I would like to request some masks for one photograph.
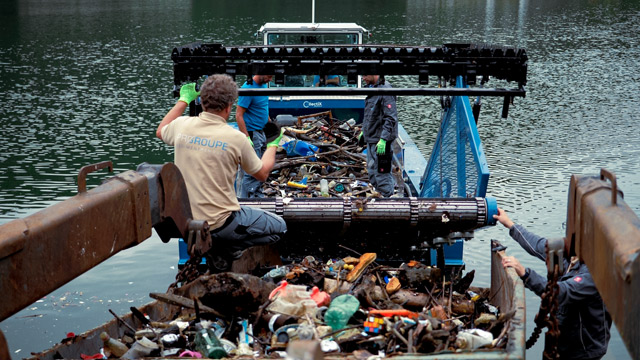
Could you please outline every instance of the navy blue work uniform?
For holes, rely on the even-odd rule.
[[[596,287],[592,277],[585,264],[575,258],[570,261],[563,259],[565,272],[558,280],[559,292],[558,302],[559,306],[557,317],[559,325],[560,335],[558,349],[561,359],[599,359],[605,355],[610,337],[610,331],[612,320]],[[509,231],[510,236],[515,240],[530,254],[546,262],[546,247],[547,239],[533,234],[520,225],[514,224]],[[527,268],[528,275],[524,281],[525,286],[539,296],[544,292],[547,284],[547,278]]]
[[[386,156],[391,156],[391,145],[398,135],[398,123],[396,103],[396,97],[389,95],[371,95],[366,97],[365,104],[363,124],[362,128],[364,140],[367,145],[367,169],[370,183],[386,198],[394,194],[395,181],[389,169],[384,172],[379,172],[378,161],[379,156],[376,151],[376,145],[381,138],[387,142],[387,147]],[[391,85],[381,77],[378,83],[369,87],[382,88],[391,88]]]

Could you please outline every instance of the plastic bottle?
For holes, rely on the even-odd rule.
[[[321,179],[320,182],[320,188],[321,196],[324,197],[329,197],[328,188],[328,183],[326,179]]]
[[[357,298],[356,299],[353,295],[345,294],[337,297],[332,301],[329,308],[324,315],[325,322],[335,331],[339,330],[344,328],[353,314],[358,310],[360,304]]]
[[[110,353],[119,358],[123,356],[129,349],[126,345],[119,341],[110,337],[106,332],[101,332],[100,337],[104,343],[105,348],[109,348]]]
[[[350,130],[356,124],[356,120],[352,118],[342,123],[339,127],[339,129],[346,130]]]
[[[216,336],[212,329],[208,328],[203,328],[199,325],[197,325],[198,331],[197,329],[195,340],[195,346],[197,351],[201,353],[205,357],[214,359],[218,359],[228,356],[224,348]]]

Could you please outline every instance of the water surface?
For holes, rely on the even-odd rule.
[[[4,1],[0,22],[0,115],[2,134],[0,142],[0,223],[23,217],[75,194],[77,171],[86,164],[112,159],[116,172],[134,169],[140,162],[161,163],[172,160],[172,152],[154,136],[156,126],[175,100],[171,95],[172,80],[171,48],[195,41],[240,45],[256,43],[254,32],[266,21],[310,21],[310,1],[290,0],[196,1],[37,1]],[[570,174],[597,174],[602,166],[618,174],[618,183],[632,209],[640,214],[640,189],[638,112],[640,36],[640,3],[636,1],[513,1],[509,0],[465,1],[351,1],[317,1],[316,21],[355,22],[373,31],[369,43],[439,45],[451,42],[480,42],[525,47],[529,56],[528,97],[516,99],[506,120],[500,118],[501,99],[484,99],[479,128],[492,176],[488,192],[520,223],[541,235],[556,236],[563,234]],[[149,301],[148,292],[164,291],[176,273],[177,243],[162,244],[156,235],[138,247],[124,251],[0,324],[15,359],[50,347],[71,331],[79,333],[111,318],[108,308],[120,314]],[[438,99],[399,98],[401,120],[426,157],[430,152],[439,123]],[[489,269],[489,239],[497,238],[509,246],[508,252],[539,272],[545,265],[526,255],[508,236],[505,229],[495,227],[477,232],[475,238],[467,243],[465,254],[468,269]],[[630,358],[615,331],[606,359]],[[538,297],[527,291],[527,333],[533,329],[533,318],[539,305]],[[477,271],[476,285],[488,285],[488,271]],[[96,185],[107,175],[103,172],[88,176],[89,187]],[[526,353],[531,358],[540,358],[542,342]],[[401,86],[407,79],[391,79]]]

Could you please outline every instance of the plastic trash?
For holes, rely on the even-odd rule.
[[[186,345],[186,341],[184,337],[180,336],[177,334],[166,334],[161,337],[161,342],[164,348],[184,348]]]
[[[353,295],[345,294],[337,297],[332,301],[329,308],[324,315],[325,322],[335,331],[339,330],[344,328],[353,314],[357,311],[360,305],[359,301]]]
[[[352,118],[339,125],[338,127],[339,129],[344,130],[348,130],[352,129],[355,124],[356,124],[356,120]]]
[[[458,333],[456,340],[456,346],[460,349],[466,349],[470,350],[477,349],[484,346],[491,344],[493,340],[493,336],[490,332],[479,329],[471,329],[469,330],[463,330]]]
[[[197,326],[201,328],[197,331],[195,339],[195,344],[196,350],[201,353],[204,357],[215,359],[219,359],[227,356],[227,353],[222,345],[211,328],[203,328],[199,325]]]
[[[266,308],[270,311],[281,314],[296,316],[303,316],[307,314],[314,317],[317,311],[317,306],[315,301],[311,297],[311,293],[306,290],[307,286],[289,284],[285,281],[282,281],[280,285],[273,290],[269,298],[274,301]]]
[[[284,144],[283,143],[283,147],[287,153],[288,156],[310,156],[315,154],[320,149],[316,146],[308,143],[304,141],[298,140],[293,140]],[[308,159],[315,162],[315,157]]]
[[[121,358],[122,359],[133,360],[142,358],[148,356],[153,352],[159,349],[159,345],[145,337],[142,337],[135,342],[132,346]]]
[[[313,299],[316,303],[318,307],[324,306],[328,306],[329,305],[331,301],[330,296],[327,292],[323,291],[320,291],[318,287],[314,286],[311,291],[311,299]]]
[[[325,339],[321,341],[320,345],[323,352],[329,352],[340,351],[340,348],[337,342],[330,340]]]
[[[198,358],[202,358],[202,355],[198,352],[189,350],[185,350],[179,354],[179,357],[183,357]]]
[[[288,268],[284,266],[280,266],[273,269],[266,273],[262,278],[264,280],[272,279],[273,280],[280,279],[284,277],[288,272]]]
[[[126,345],[116,339],[111,338],[106,332],[102,332],[100,335],[101,340],[104,342],[104,346],[115,356],[119,358],[123,356],[129,349]]]
[[[328,189],[329,189],[327,180],[325,179],[321,179],[320,182],[320,188],[321,196],[324,197],[329,197]]]
[[[305,189],[308,187],[307,182],[307,177],[305,176],[300,182],[290,181],[287,182],[287,186],[295,188],[304,189]]]

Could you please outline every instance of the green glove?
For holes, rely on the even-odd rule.
[[[187,83],[182,86],[180,90],[180,96],[179,101],[182,101],[188,104],[195,100],[199,95],[201,93],[195,90],[196,83]]]
[[[254,147],[254,145],[252,140],[250,136],[248,135],[247,134],[247,138],[252,147]]]
[[[364,146],[365,144],[364,139],[363,132],[361,131],[357,138],[357,145],[360,146]]]
[[[279,143],[284,133],[285,129],[283,127],[280,132],[280,135],[272,141],[267,144],[267,148],[276,146],[275,147],[279,146]]]
[[[385,140],[381,138],[378,142],[376,146],[377,146],[377,154],[381,155],[385,154],[386,148],[386,140]]]

